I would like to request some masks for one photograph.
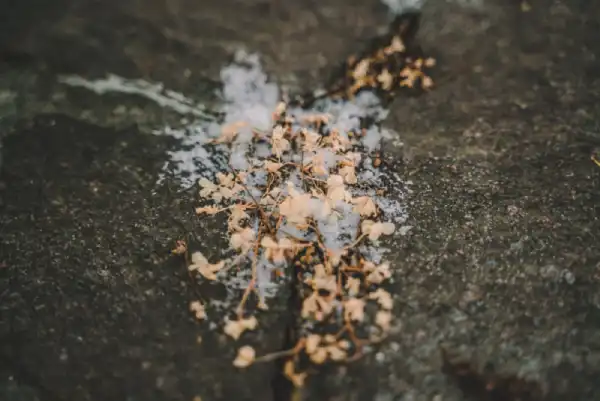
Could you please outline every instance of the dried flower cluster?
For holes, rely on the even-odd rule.
[[[433,80],[425,73],[423,69],[433,67],[436,61],[432,58],[425,58],[408,55],[403,41],[399,35],[394,35],[388,45],[360,58],[353,56],[347,60],[347,85],[345,85],[345,96],[351,97],[363,89],[374,89],[384,92],[393,92],[401,87],[413,88],[419,85],[424,89],[430,89],[433,85]]]
[[[343,70],[328,87],[326,96],[334,98],[352,98],[363,90],[373,90],[385,99],[391,99],[400,88],[419,88],[427,90],[433,87],[433,81],[426,71],[436,65],[435,59],[423,56],[421,50],[416,46],[412,45],[413,37],[418,25],[418,16],[411,14],[405,14],[392,23],[391,31],[392,33],[376,39],[365,53],[350,56],[343,65]],[[308,96],[300,102],[305,105],[317,98],[312,96]]]
[[[390,265],[369,260],[368,251],[384,236],[394,234],[395,225],[385,220],[383,212],[375,200],[361,191],[359,173],[367,167],[361,139],[367,130],[347,131],[336,128],[329,114],[310,114],[299,110],[292,112],[281,102],[272,113],[272,128],[268,131],[253,129],[246,157],[249,167],[242,171],[229,170],[217,174],[214,180],[199,180],[199,194],[203,204],[195,210],[198,215],[226,214],[230,248],[237,254],[229,260],[210,261],[199,252],[189,254],[186,244],[178,244],[175,253],[186,253],[189,270],[205,280],[218,280],[219,273],[233,266],[251,269],[252,277],[233,316],[226,317],[223,323],[224,333],[236,340],[243,340],[245,332],[258,329],[260,310],[268,309],[257,275],[258,266],[267,266],[293,282],[302,301],[301,310],[300,339],[292,349],[258,357],[250,345],[241,346],[233,364],[242,369],[256,362],[285,356],[284,373],[297,386],[303,386],[309,366],[358,359],[364,352],[365,346],[382,340],[391,330],[393,300],[391,295],[381,287],[392,275]],[[344,89],[338,95],[352,96],[365,87],[391,92],[398,87],[432,87],[432,81],[422,70],[435,64],[433,59],[408,57],[401,31],[367,57],[349,59]],[[235,145],[241,131],[250,129],[246,122],[237,122],[223,127],[221,134],[213,143]],[[193,301],[189,309],[200,321],[206,317],[204,303]],[[246,302],[255,295],[258,307],[252,310]],[[377,157],[369,168],[378,167],[381,162]],[[350,218],[351,224],[337,224]]]
[[[236,261],[246,259],[253,270],[253,279],[237,311],[237,317],[224,321],[224,332],[237,341],[245,331],[256,330],[259,320],[244,307],[250,293],[259,295],[259,306],[267,307],[256,286],[256,267],[259,262],[277,266],[289,276],[301,277],[303,301],[301,315],[305,322],[305,335],[287,355],[291,358],[285,372],[293,382],[300,385],[306,375],[297,371],[308,363],[321,364],[327,361],[345,361],[359,357],[365,345],[382,339],[390,329],[392,297],[379,286],[392,275],[388,263],[376,264],[362,256],[361,247],[368,243],[376,243],[383,236],[392,234],[395,228],[393,223],[381,221],[382,211],[370,196],[354,196],[352,188],[357,185],[357,174],[362,162],[357,137],[327,127],[329,115],[305,115],[295,118],[286,112],[286,105],[281,103],[273,114],[274,124],[271,132],[255,132],[253,143],[255,147],[267,146],[269,150],[265,157],[249,157],[251,169],[217,174],[216,182],[200,179],[200,196],[206,204],[195,211],[202,216],[227,213],[231,248],[239,252]],[[357,218],[357,233],[334,233],[338,242],[341,234],[349,234],[342,245],[322,233],[323,224],[342,217],[341,210],[350,210]],[[207,280],[217,280],[217,273],[226,267],[226,261],[210,262],[198,251],[189,257],[189,269]],[[254,349],[248,346],[242,346],[234,362],[235,366],[246,367],[256,360]],[[198,319],[206,318],[204,307],[199,301],[191,302],[190,309]],[[225,129],[219,141],[231,141],[235,136]]]

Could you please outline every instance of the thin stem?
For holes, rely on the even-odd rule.
[[[236,309],[236,313],[240,321],[243,317],[243,315],[244,307],[250,293],[253,289],[255,285],[255,281],[253,278],[244,292],[244,293],[241,300]]]
[[[231,170],[237,181],[241,182],[240,183],[244,188],[248,194],[252,199],[256,205],[256,206],[261,214],[261,216],[265,225],[270,233],[272,234],[273,232],[268,220],[268,217],[264,210],[243,181],[241,180],[235,171],[231,166],[232,165],[228,165],[229,169]]]
[[[293,349],[275,352],[259,357],[257,357],[254,361],[254,363],[263,362],[268,362],[281,358],[294,355],[296,352],[294,347]]]
[[[368,234],[364,233],[358,237],[353,243],[345,247],[344,250],[347,250],[352,248],[359,244],[367,235]]]

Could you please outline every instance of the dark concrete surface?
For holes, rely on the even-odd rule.
[[[342,58],[386,25],[385,7],[374,1],[204,1],[168,0],[105,2],[62,0],[62,7],[44,9],[43,2],[14,2],[3,16],[0,44],[0,126],[4,144],[0,199],[0,400],[189,400],[197,394],[204,400],[277,400],[271,388],[276,366],[258,365],[243,373],[230,366],[234,348],[216,332],[202,330],[187,311],[188,302],[196,296],[182,266],[167,254],[175,241],[193,230],[201,241],[219,230],[214,223],[190,219],[193,196],[170,180],[157,187],[156,176],[174,142],[147,134],[147,129],[173,117],[137,98],[101,98],[56,84],[55,74],[73,72],[92,77],[109,72],[165,82],[169,87],[202,98],[237,45],[261,52],[268,72],[293,89],[317,84]],[[402,177],[413,182],[409,213],[413,230],[394,246],[396,310],[402,325],[379,350],[353,366],[328,370],[312,381],[302,397],[307,400],[467,400],[454,379],[443,373],[439,343],[482,368],[486,364],[507,375],[521,375],[547,389],[547,400],[600,401],[600,221],[600,169],[589,156],[600,144],[600,72],[599,51],[600,5],[586,1],[532,1],[532,11],[522,14],[518,2],[487,0],[479,11],[432,0],[425,5],[420,41],[439,61],[436,90],[423,97],[396,100],[387,124],[400,132],[405,145],[399,149],[391,147],[386,157]],[[271,329],[253,338],[259,350],[282,342],[285,306],[270,312],[264,323]],[[517,400],[500,396],[476,395],[475,400]],[[114,108],[124,104],[126,112],[115,115]],[[205,345],[194,344],[200,333]]]

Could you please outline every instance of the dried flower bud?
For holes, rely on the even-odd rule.
[[[236,358],[233,363],[233,365],[239,368],[244,368],[250,365],[254,362],[255,358],[255,351],[252,347],[248,346],[243,346],[238,349],[238,353]]]

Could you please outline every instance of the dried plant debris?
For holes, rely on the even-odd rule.
[[[475,401],[540,401],[544,399],[545,393],[543,386],[539,383],[521,378],[514,375],[504,375],[496,373],[491,366],[481,371],[475,368],[471,363],[453,356],[451,357],[446,350],[442,348],[443,370],[446,374],[454,379],[461,390],[466,396]]]
[[[248,266],[252,271],[252,279],[237,309],[236,314],[224,321],[224,332],[234,340],[240,339],[246,331],[255,330],[259,324],[256,315],[252,315],[246,303],[252,293],[258,300],[259,309],[267,309],[268,305],[257,284],[257,270],[259,266],[269,266],[274,271],[290,273],[302,283],[301,328],[302,335],[291,350],[258,358],[249,346],[241,347],[234,363],[237,367],[245,367],[259,360],[270,360],[277,356],[290,357],[285,366],[286,375],[296,386],[303,383],[308,365],[319,365],[329,361],[346,361],[360,357],[366,345],[381,341],[391,329],[393,298],[380,286],[391,276],[390,265],[369,260],[364,251],[366,245],[376,245],[381,238],[394,232],[395,224],[385,221],[383,211],[372,198],[355,190],[360,187],[356,175],[362,166],[360,137],[326,127],[330,116],[305,114],[299,117],[287,113],[285,104],[281,103],[273,113],[273,129],[269,132],[254,131],[252,148],[265,148],[249,156],[249,170],[218,173],[215,180],[200,179],[199,194],[204,206],[196,208],[196,214],[203,215],[226,214],[230,246],[237,254],[229,260],[211,261],[199,252],[190,253],[188,269],[206,280],[217,280],[216,273],[231,266]],[[189,307],[198,319],[205,319],[204,305],[195,300]],[[349,216],[354,219],[355,232],[347,233],[338,223]],[[228,129],[223,130],[223,142],[231,139]],[[177,253],[187,248],[177,243]]]
[[[397,17],[392,23],[388,34],[373,40],[364,52],[350,56],[328,85],[326,90],[319,94],[309,94],[297,100],[299,104],[305,107],[311,105],[314,101],[324,97],[345,99],[352,98],[364,90],[373,90],[384,101],[390,101],[396,93],[403,88],[428,90],[433,87],[433,81],[427,71],[435,65],[435,59],[424,56],[420,47],[414,43],[414,37],[418,28],[420,15],[416,13],[407,13]]]
[[[272,112],[270,130],[259,129],[246,121],[229,122],[221,128],[221,135],[212,142],[229,147],[237,163],[230,162],[227,170],[216,173],[212,179],[203,178],[198,181],[200,204],[195,210],[198,216],[222,216],[227,227],[230,257],[219,260],[189,249],[186,243],[178,242],[172,253],[185,255],[188,270],[198,281],[216,281],[232,268],[249,271],[249,285],[241,292],[238,307],[222,320],[223,333],[241,344],[232,365],[245,369],[257,362],[280,360],[284,375],[297,387],[301,387],[312,370],[320,365],[352,361],[362,357],[369,345],[380,342],[390,333],[393,324],[392,295],[383,288],[392,275],[390,264],[381,259],[376,250],[381,239],[394,233],[398,221],[390,217],[390,206],[380,203],[383,188],[373,188],[365,177],[377,177],[382,161],[374,143],[379,143],[380,134],[371,132],[381,119],[381,107],[358,118],[353,113],[369,102],[353,104],[341,117],[322,112],[305,110],[313,100],[300,102],[306,108],[296,108],[284,102],[279,103]],[[379,40],[374,48],[359,58],[348,60],[347,73],[338,89],[329,92],[326,98],[362,98],[359,92],[365,89],[388,93],[403,87],[432,87],[432,81],[423,71],[434,64],[434,60],[408,54],[412,48],[411,39],[418,21],[411,16],[398,19],[390,36]],[[260,328],[260,314],[270,307],[263,286],[265,273],[272,279],[292,282],[297,312],[286,350],[260,356],[248,343],[248,334]],[[207,318],[207,300],[193,300],[189,310],[201,321]]]

